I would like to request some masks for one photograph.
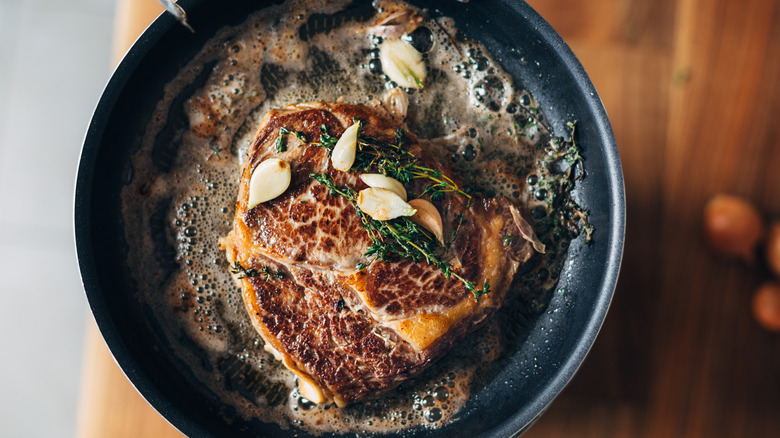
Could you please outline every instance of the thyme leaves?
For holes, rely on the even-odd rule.
[[[424,188],[423,194],[428,194],[433,201],[440,200],[449,192],[456,193],[470,200],[472,196],[468,187],[461,187],[451,178],[440,171],[421,164],[418,157],[405,149],[405,141],[407,132],[400,128],[395,131],[393,142],[385,142],[369,135],[359,128],[357,146],[357,151],[355,161],[350,169],[352,171],[377,173],[394,178],[403,184],[407,184],[414,179],[426,179],[432,183]],[[321,132],[318,145],[327,149],[331,154],[339,138],[330,134],[328,128],[324,124],[319,127]]]
[[[324,147],[331,153],[333,148],[338,141],[338,137],[332,136],[329,133],[326,125],[322,124],[320,128],[321,133],[319,137],[319,143],[308,142],[303,132],[289,129],[283,126],[279,130],[279,134],[274,142],[274,145],[277,153],[285,152],[287,149],[285,141],[285,136],[289,134],[293,135],[301,141],[301,145],[310,145]]]
[[[509,234],[511,235],[501,235],[502,240],[504,246],[510,246],[514,244],[517,240],[517,235],[513,235]]]
[[[481,296],[490,292],[490,284],[487,280],[480,289],[476,283],[468,280],[455,271],[451,264],[443,260],[439,250],[442,246],[433,234],[406,217],[400,217],[386,221],[378,221],[373,219],[361,210],[357,204],[357,192],[349,186],[337,186],[331,177],[325,174],[311,174],[310,177],[329,188],[331,195],[343,197],[353,205],[364,229],[366,230],[372,242],[364,256],[386,261],[398,258],[409,259],[415,262],[423,261],[441,270],[446,278],[454,277],[463,283],[468,291],[478,300]]]
[[[296,136],[303,144],[307,144],[307,140],[301,131],[293,131],[287,128],[282,126],[279,131],[279,134],[275,142],[275,148],[278,153],[285,152],[286,150],[286,145],[284,141],[284,136],[287,134],[292,134]]]
[[[275,271],[267,266],[264,266],[259,269],[248,268],[250,269],[245,268],[236,260],[231,266],[231,272],[237,275],[239,279],[247,278],[256,278],[265,277],[264,280],[269,281],[272,279],[284,279],[284,274],[280,271]]]
[[[424,189],[423,194],[429,194],[432,200],[441,200],[447,192],[454,192],[471,200],[471,195],[448,176],[437,170],[422,165],[417,157],[404,147],[407,133],[400,128],[395,131],[394,139],[392,143],[383,142],[361,131],[358,137],[358,153],[352,169],[358,171],[371,172],[377,172],[395,179],[404,184],[408,183],[414,179],[427,179],[432,183]]]
[[[327,128],[325,124],[321,124],[320,129],[321,133],[319,137],[320,141],[319,145],[327,149],[331,152],[335,146],[338,140],[338,137],[332,136],[329,133]]]
[[[283,139],[286,129],[287,128],[282,127],[281,129],[280,127],[280,132],[275,142],[275,146],[277,153],[285,152],[286,151],[286,147],[284,143],[284,139]]]
[[[557,234],[566,233],[571,236],[576,236],[581,233],[585,233],[585,244],[591,244],[594,228],[588,221],[589,212],[581,207],[568,195],[575,187],[576,182],[585,176],[583,163],[584,159],[581,153],[581,148],[575,141],[576,123],[571,121],[565,124],[571,130],[568,141],[558,137],[550,142],[550,146],[546,148],[546,156],[538,163],[554,177],[539,185],[549,193],[545,200],[546,208],[548,215],[539,225],[543,228],[552,227]]]

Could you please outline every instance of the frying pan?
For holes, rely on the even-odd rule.
[[[439,429],[407,431],[408,436],[515,436],[527,429],[571,379],[593,343],[608,309],[617,279],[623,249],[625,205],[621,166],[611,127],[601,101],[581,65],[557,33],[524,2],[504,0],[461,3],[456,1],[410,1],[415,6],[427,8],[432,16],[450,16],[467,37],[483,43],[507,72],[540,102],[548,122],[556,135],[565,136],[565,122],[577,120],[577,142],[583,149],[586,177],[580,181],[574,195],[582,207],[590,211],[590,223],[596,227],[592,245],[578,237],[568,250],[566,267],[546,311],[529,323],[524,341],[498,372],[476,390],[455,421]],[[96,108],[84,142],[77,177],[74,208],[77,251],[82,280],[94,318],[112,354],[131,382],[153,407],[179,430],[190,436],[308,436],[303,431],[281,430],[277,425],[241,418],[213,394],[194,382],[194,377],[177,365],[159,334],[150,310],[133,298],[136,286],[126,262],[128,244],[124,238],[120,191],[133,177],[129,163],[164,87],[220,27],[240,23],[251,13],[272,3],[259,1],[180,0],[196,33],[192,34],[167,14],[160,16],[137,41],[113,74]]]

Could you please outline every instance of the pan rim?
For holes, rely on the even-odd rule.
[[[546,20],[525,2],[518,4],[510,1],[538,32],[538,36],[546,43],[563,62],[569,73],[573,76],[581,94],[585,96],[601,139],[608,174],[609,198],[611,202],[608,252],[604,272],[593,311],[584,330],[580,331],[581,335],[576,348],[567,358],[566,362],[560,366],[548,385],[539,394],[533,402],[526,405],[507,421],[492,431],[497,436],[518,436],[532,426],[574,377],[594,343],[602,327],[612,301],[617,282],[623,255],[626,219],[625,192],[621,161],[611,125],[602,101],[584,68],[575,55],[563,39]]]

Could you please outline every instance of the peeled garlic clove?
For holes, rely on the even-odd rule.
[[[358,131],[361,123],[358,121],[345,130],[334,147],[331,158],[331,163],[336,170],[343,171],[348,171],[354,163],[356,154]]]
[[[358,207],[375,220],[384,221],[403,216],[411,216],[415,214],[416,210],[407,203],[398,195],[392,191],[382,188],[369,188],[360,191],[357,199]]]
[[[712,249],[723,255],[741,258],[750,264],[755,261],[756,249],[765,233],[763,219],[759,211],[751,202],[736,196],[721,194],[714,196],[705,206],[703,218],[705,235]]]
[[[432,232],[439,241],[443,244],[443,222],[440,214],[434,205],[427,200],[418,198],[408,202],[417,212],[411,217],[412,221],[428,230]]]
[[[426,67],[421,54],[409,43],[400,39],[394,39],[390,40],[385,40],[380,47],[380,59],[383,71],[391,80],[397,83],[400,87],[422,89],[424,86],[424,81],[426,77]]]
[[[252,174],[249,185],[249,193],[248,208],[250,209],[261,203],[274,199],[286,191],[290,184],[291,180],[291,170],[288,162],[279,158],[270,158],[258,164]]]
[[[320,387],[311,379],[300,374],[298,374],[299,378],[298,385],[299,390],[302,396],[313,403],[317,404],[321,404],[326,401],[326,399]]]
[[[385,108],[396,121],[400,123],[406,118],[409,104],[408,94],[402,89],[398,87],[394,87],[386,93],[383,99],[383,105]]]
[[[401,183],[395,179],[381,174],[361,174],[360,178],[367,186],[374,188],[381,188],[389,190],[395,193],[405,201],[407,200],[407,192]]]

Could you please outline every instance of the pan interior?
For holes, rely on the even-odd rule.
[[[557,35],[527,5],[508,2],[410,2],[453,19],[468,38],[480,41],[517,83],[543,104],[548,123],[558,135],[564,136],[566,121],[578,121],[578,142],[584,149],[587,177],[578,185],[577,200],[591,212],[591,222],[597,230],[592,246],[576,240],[569,249],[566,266],[558,286],[543,314],[527,323],[522,344],[478,389],[456,421],[441,429],[414,431],[421,436],[511,435],[527,426],[568,382],[595,338],[611,299],[622,250],[623,199],[619,160],[605,113],[585,73]],[[119,67],[104,93],[88,132],[79,169],[76,198],[76,231],[82,276],[93,313],[108,344],[123,370],[152,405],[181,430],[190,435],[290,435],[273,424],[245,420],[230,410],[217,396],[192,383],[197,380],[170,353],[151,308],[135,300],[137,284],[127,262],[128,246],[123,233],[126,223],[118,195],[135,177],[129,164],[156,104],[163,97],[165,86],[218,29],[227,24],[236,24],[262,5],[243,1],[226,9],[215,1],[181,1],[198,33],[192,36],[164,15],[146,32]]]

